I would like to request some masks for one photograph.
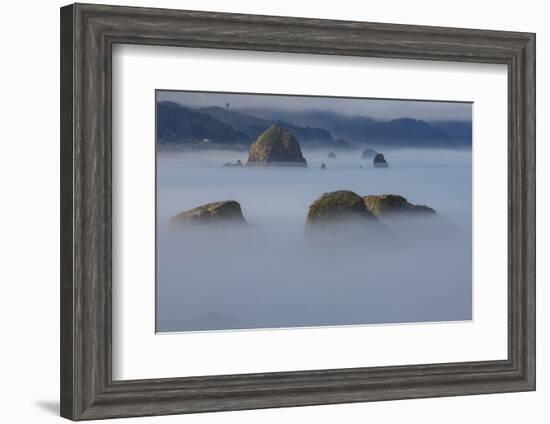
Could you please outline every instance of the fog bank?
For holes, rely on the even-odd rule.
[[[439,321],[471,319],[471,151],[423,150],[384,151],[390,165],[389,169],[373,169],[370,161],[360,160],[360,152],[340,153],[336,160],[328,160],[325,152],[303,152],[310,166],[306,169],[284,168],[222,168],[223,163],[240,159],[246,163],[246,153],[222,151],[174,153],[157,153],[157,331],[182,331]],[[425,204],[437,210],[437,217],[430,219],[398,219],[386,224],[387,232],[370,237],[354,227],[334,229],[323,237],[307,237],[304,230],[308,206],[323,193],[343,189],[351,190],[361,195],[389,193],[399,194],[416,204]],[[168,219],[179,212],[210,202],[221,200],[237,200],[249,225],[245,229],[238,227],[187,229],[173,232],[168,226]],[[328,169],[319,169],[323,161]]]

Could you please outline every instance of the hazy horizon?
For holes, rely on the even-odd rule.
[[[439,101],[428,99],[420,100],[364,98],[351,98],[316,96],[305,96],[288,94],[269,94],[184,91],[158,90],[156,94],[156,102],[172,101],[193,109],[214,106],[225,108],[228,103],[231,111],[250,110],[250,109],[293,112],[330,112],[346,116],[360,116],[385,121],[402,118],[409,118],[430,121],[449,121],[472,122],[472,102]]]

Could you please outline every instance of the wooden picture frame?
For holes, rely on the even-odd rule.
[[[76,420],[281,407],[535,390],[535,35],[530,33],[493,31],[219,13],[79,4],[61,8],[61,416]],[[115,43],[249,50],[372,57],[505,64],[508,70],[508,360],[232,375],[122,381],[112,381],[111,325],[112,315],[111,293],[112,179],[111,114],[112,48]]]

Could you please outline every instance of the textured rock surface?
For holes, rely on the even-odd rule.
[[[300,146],[296,138],[287,130],[276,124],[274,124],[260,135],[254,143],[250,147],[247,165],[284,165],[307,166],[307,162],[303,156]]]
[[[374,168],[375,167],[382,168],[386,168],[389,166],[383,154],[379,153],[377,153],[374,158],[373,161]]]
[[[363,152],[361,158],[366,160],[374,158],[377,154],[377,153],[374,149],[370,148],[366,148]]]
[[[351,219],[361,219],[376,220],[375,216],[368,210],[362,197],[351,191],[342,190],[333,192],[325,193],[310,205],[307,217],[307,224],[322,223],[327,223],[337,221],[343,221]]]
[[[238,202],[231,200],[224,201],[209,203],[180,213],[170,219],[170,225],[191,224],[216,223],[245,223],[240,204]]]
[[[422,205],[417,205],[409,203],[406,198],[399,195],[391,194],[383,194],[381,195],[368,195],[363,198],[367,209],[377,217],[383,217],[400,214],[415,215],[435,215],[436,211],[428,206]]]

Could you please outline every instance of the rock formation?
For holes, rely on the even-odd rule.
[[[231,200],[223,201],[210,203],[179,213],[170,219],[170,225],[177,226],[184,224],[226,223],[237,223],[242,224],[246,223],[242,213],[240,204],[238,202]]]
[[[328,159],[336,159],[336,156],[334,152],[330,151],[327,156]]]
[[[365,159],[368,160],[374,158],[377,154],[377,153],[374,149],[370,148],[366,148],[363,152],[361,158],[361,159]]]
[[[261,134],[257,139],[250,147],[247,166],[264,165],[280,165],[303,166],[307,166],[307,162],[303,156],[300,146],[296,138],[287,130],[276,124],[274,124]]]
[[[310,205],[307,217],[307,223],[312,224],[338,222],[354,219],[376,221],[376,217],[367,209],[365,202],[362,197],[351,191],[342,190],[333,192],[325,193]]]
[[[228,162],[223,165],[223,167],[243,167],[241,160],[237,160],[236,162]]]
[[[400,214],[412,216],[413,215],[418,215],[427,216],[436,214],[436,210],[424,205],[415,205],[408,202],[407,199],[399,195],[391,194],[384,194],[380,195],[368,195],[363,198],[366,206],[369,211],[376,216],[381,218]]]
[[[323,170],[327,168],[326,167],[325,163],[322,163],[321,167],[319,167]]]
[[[379,153],[377,153],[374,157],[373,162],[373,166],[376,168],[386,168],[389,166],[386,160],[385,159],[383,154]]]

